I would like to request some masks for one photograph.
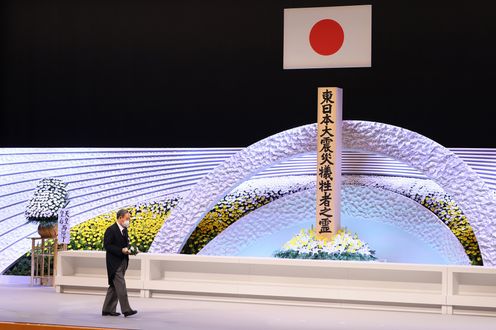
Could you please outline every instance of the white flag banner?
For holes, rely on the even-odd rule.
[[[63,208],[61,208],[58,213],[58,243],[61,244],[70,244],[70,218],[69,209]]]
[[[372,5],[357,5],[355,6],[319,7],[307,8],[284,9],[284,36],[283,69],[324,68],[361,67],[371,67],[371,57]]]

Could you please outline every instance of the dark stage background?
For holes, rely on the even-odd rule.
[[[337,85],[344,89],[344,118],[380,121],[408,128],[423,134],[448,147],[496,147],[493,128],[495,60],[496,56],[494,5],[489,1],[363,1],[201,0],[96,0],[24,1],[26,0],[1,1],[0,62],[0,144],[5,147],[24,146],[199,147],[246,146],[274,133],[316,121],[316,87]],[[373,68],[294,70],[282,70],[283,8],[360,4],[373,4]]]

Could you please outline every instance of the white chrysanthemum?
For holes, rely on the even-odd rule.
[[[42,179],[38,184],[32,198],[28,203],[25,214],[28,219],[45,218],[53,218],[57,216],[58,210],[66,205],[67,201],[67,197],[66,184],[61,181],[62,180],[51,178]]]

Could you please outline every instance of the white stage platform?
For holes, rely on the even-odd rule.
[[[316,307],[338,307],[398,311],[411,311],[449,314],[496,315],[496,268],[463,266],[406,264],[373,262],[350,262],[311,260],[296,260],[267,258],[225,257],[167,254],[141,254],[131,257],[126,279],[130,296],[150,298],[172,298],[235,302],[247,302]],[[104,294],[107,287],[104,252],[90,251],[65,251],[59,254],[58,262],[59,268],[55,283],[58,292]]]
[[[100,316],[104,297],[100,295],[76,294],[58,294],[53,287],[30,287],[27,278],[20,282],[5,276],[0,276],[0,321],[23,322],[103,327],[125,329],[157,329],[190,330],[194,329],[221,330],[241,330],[256,329],[271,330],[334,329],[345,330],[349,329],[386,330],[391,329],[414,330],[437,329],[462,330],[471,329],[484,330],[495,329],[496,318],[490,317],[381,311],[335,308],[293,306],[272,304],[235,303],[212,301],[172,299],[153,299],[137,297],[130,297],[131,306],[140,312],[131,318]]]

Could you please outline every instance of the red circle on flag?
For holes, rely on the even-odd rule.
[[[344,40],[344,32],[340,24],[334,20],[330,19],[324,19],[314,24],[310,32],[309,38],[310,44],[313,50],[318,54],[326,56],[331,55],[337,52],[342,47]]]

